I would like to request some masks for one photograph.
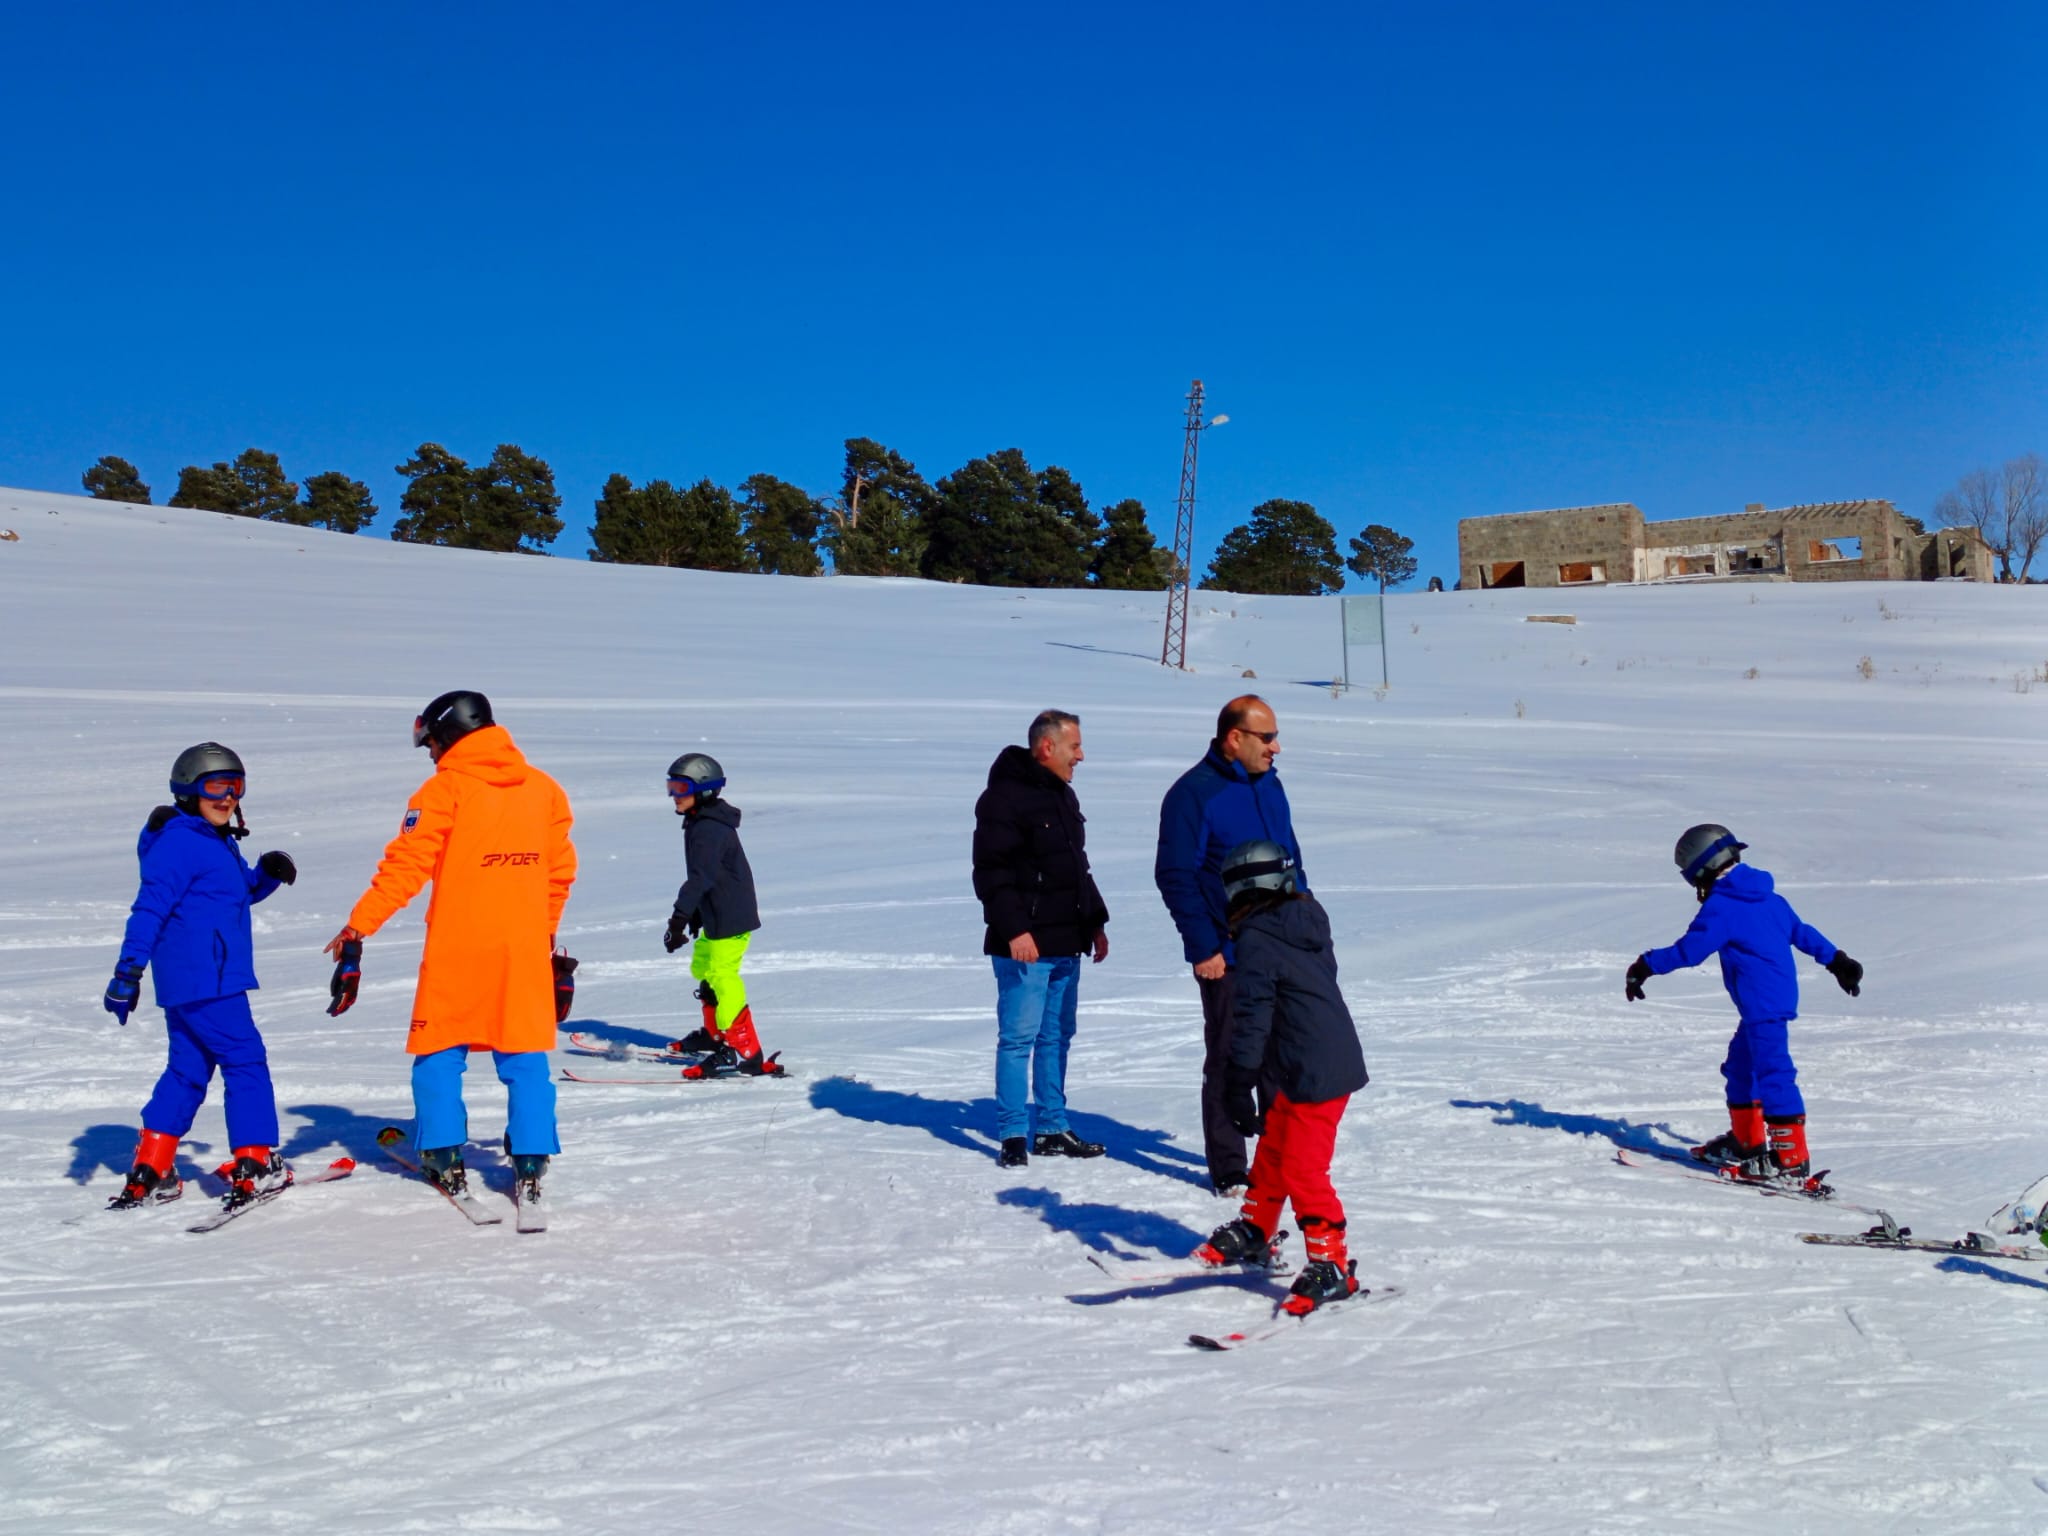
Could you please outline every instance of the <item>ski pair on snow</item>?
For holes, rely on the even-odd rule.
[[[376,1139],[380,1147],[393,1162],[408,1170],[446,1199],[476,1226],[500,1225],[502,1216],[465,1191],[455,1193],[428,1175],[409,1146],[407,1133],[398,1126],[385,1126],[378,1131]],[[514,1179],[516,1230],[523,1232],[541,1232],[547,1230],[547,1213],[542,1200],[539,1180]]]
[[[565,1080],[591,1084],[627,1085],[740,1080],[757,1077],[778,1078],[786,1076],[786,1069],[779,1063],[779,1052],[768,1055],[760,1064],[759,1071],[740,1070],[690,1077],[689,1070],[708,1060],[708,1053],[671,1049],[663,1050],[572,1033],[566,1054],[594,1056],[613,1062],[657,1064],[681,1069],[673,1075],[649,1075],[617,1076],[580,1072],[566,1065],[560,1072]]]
[[[2044,1205],[2048,1205],[2048,1176],[2044,1176],[2013,1200],[2000,1207],[1986,1221],[1989,1233],[1972,1230],[1955,1240],[1917,1238],[1910,1228],[1900,1226],[1887,1214],[1879,1211],[1880,1223],[1860,1234],[1803,1233],[1800,1240],[1814,1244],[1991,1257],[2026,1263],[2048,1263],[2048,1234],[2043,1234]],[[2002,1242],[1992,1233],[2013,1237],[2025,1236],[2020,1242]]]

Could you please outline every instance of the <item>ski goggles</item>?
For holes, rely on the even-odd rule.
[[[667,783],[667,790],[671,799],[714,792],[724,787],[726,780],[722,778],[700,782],[684,778],[668,778]]]
[[[246,775],[212,775],[188,785],[174,785],[174,790],[178,793],[211,800],[241,799],[245,796]]]

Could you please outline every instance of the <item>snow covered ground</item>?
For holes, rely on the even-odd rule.
[[[2048,1268],[1804,1246],[1798,1231],[1860,1229],[1868,1217],[1616,1165],[1616,1144],[1675,1146],[1717,1130],[1729,1004],[1709,971],[1666,978],[1627,1006],[1621,970],[1691,916],[1668,850],[1689,822],[1727,820],[1806,916],[1870,968],[1856,1001],[1809,966],[1796,1042],[1818,1153],[1845,1194],[1934,1236],[1962,1232],[2048,1166],[2042,749],[2048,722],[2048,593],[1952,585],[1746,586],[1395,596],[1389,693],[1337,696],[1334,604],[1197,594],[1187,676],[1160,669],[1158,597],[717,576],[411,548],[193,513],[0,490],[0,837],[0,1529],[29,1532],[1174,1532],[1194,1529],[1691,1533],[2048,1531],[2048,1390],[2038,1374]],[[581,959],[578,1028],[653,1043],[691,1022],[685,962],[658,942],[683,855],[661,776],[677,752],[701,745],[727,765],[764,902],[751,970],[761,1031],[791,1078],[705,1087],[564,1087],[553,1232],[474,1229],[375,1155],[373,1131],[409,1112],[402,1035],[421,929],[411,911],[369,945],[359,1008],[328,1020],[322,955],[427,764],[407,729],[428,696],[481,687],[522,747],[570,790],[583,866],[563,935]],[[1119,1292],[1087,1256],[1180,1254],[1225,1216],[1200,1173],[1196,994],[1149,878],[1158,799],[1241,685],[1273,701],[1310,880],[1331,912],[1374,1083],[1353,1102],[1335,1166],[1364,1280],[1406,1291],[1235,1355],[1197,1354],[1182,1339],[1259,1320],[1268,1298],[1229,1281]],[[134,882],[133,838],[180,747],[213,736],[250,763],[251,849],[288,848],[303,877],[258,911],[258,996],[294,1160],[362,1159],[362,1168],[203,1238],[183,1231],[200,1204],[105,1216],[162,1052],[155,1008],[120,1029],[98,1006]],[[1109,962],[1087,971],[1069,1091],[1106,1159],[1001,1173],[992,1162],[992,987],[966,873],[972,804],[991,759],[1046,704],[1080,712],[1089,756],[1076,777],[1112,922]],[[471,1072],[473,1158],[502,1201],[501,1089]],[[225,1152],[216,1102],[187,1142],[188,1173]]]

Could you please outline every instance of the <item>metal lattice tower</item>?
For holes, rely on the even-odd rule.
[[[1203,416],[1204,389],[1201,380],[1194,380],[1187,398],[1184,451],[1173,548],[1173,563],[1168,594],[1165,631],[1161,659],[1164,666],[1185,670],[1185,646],[1193,551],[1193,531],[1199,438],[1204,427]]]

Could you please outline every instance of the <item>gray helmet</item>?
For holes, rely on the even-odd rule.
[[[1264,890],[1292,894],[1297,888],[1295,861],[1285,848],[1270,839],[1252,839],[1236,845],[1223,858],[1220,874],[1228,906],[1234,907],[1242,900]]]
[[[241,778],[246,786],[246,770],[239,755],[219,743],[208,741],[189,747],[179,754],[171,769],[169,787],[174,798],[182,808],[190,809],[200,796],[202,784],[211,778]]]
[[[489,700],[481,693],[470,690],[457,690],[439,695],[424,708],[414,722],[413,737],[415,747],[426,747],[430,741],[445,750],[471,732],[495,724]]]
[[[718,761],[705,753],[693,752],[678,757],[669,767],[668,774],[671,795],[695,794],[701,802],[716,799],[726,784],[725,773]],[[684,790],[675,788],[679,783],[688,785]]]
[[[1739,841],[1724,825],[1708,823],[1694,826],[1686,830],[1677,841],[1674,852],[1674,861],[1685,879],[1696,887],[1739,862],[1739,855],[1748,845]]]

